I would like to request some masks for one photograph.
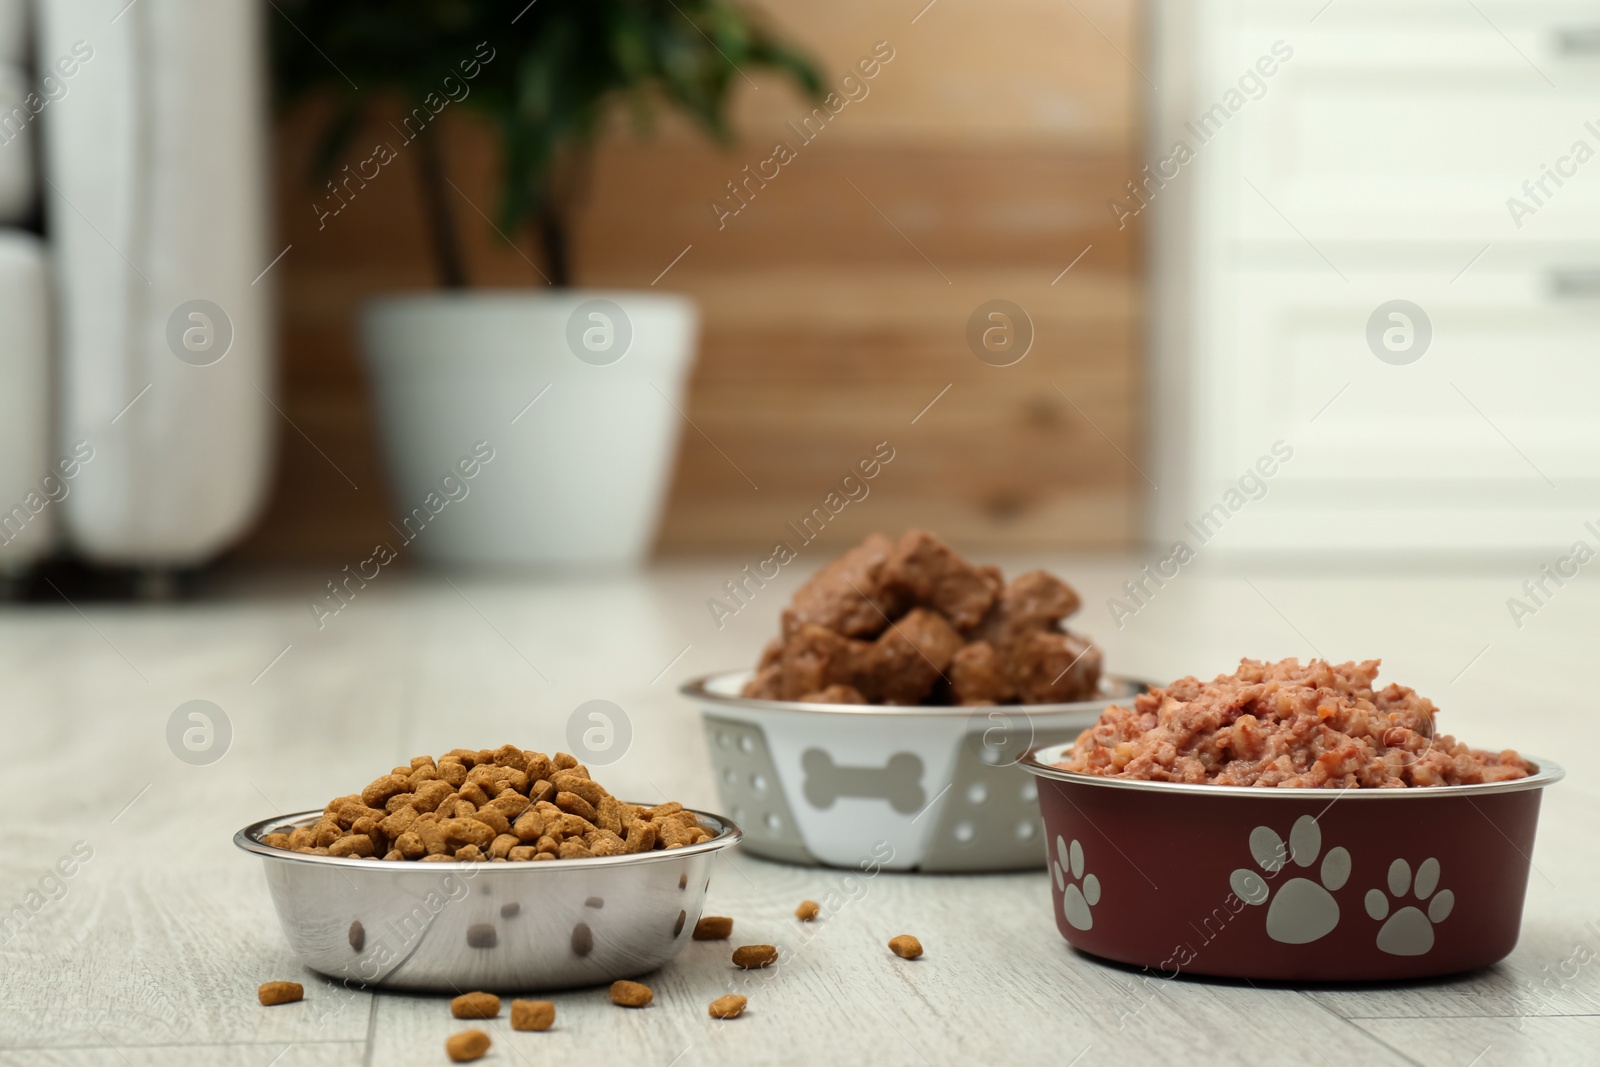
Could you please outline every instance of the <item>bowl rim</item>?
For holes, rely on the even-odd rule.
[[[681,695],[713,705],[826,715],[881,715],[900,716],[969,717],[995,712],[1034,715],[1054,715],[1078,712],[1101,711],[1108,703],[1132,699],[1157,684],[1146,680],[1123,675],[1102,673],[1100,680],[1101,695],[1095,699],[1070,703],[981,705],[914,705],[824,704],[733,696],[711,691],[708,686],[723,679],[748,678],[756,672],[747,669],[709,673],[683,683],[679,688]],[[1117,683],[1125,691],[1107,692],[1107,682]]]
[[[335,866],[340,869],[361,868],[391,872],[471,869],[484,872],[594,869],[630,863],[660,862],[713,852],[737,844],[743,836],[739,827],[723,816],[686,807],[702,824],[708,823],[718,831],[710,839],[680,848],[622,855],[541,862],[527,861],[502,865],[487,861],[455,860],[433,862],[424,867],[420,861],[392,861],[379,858],[343,857],[301,853],[265,845],[258,839],[278,826],[300,822],[313,823],[325,813],[323,808],[272,817],[247,825],[235,833],[233,841],[241,850],[274,860]]]
[[[1283,800],[1348,798],[1358,800],[1411,797],[1447,797],[1476,796],[1543,788],[1559,781],[1566,775],[1564,769],[1553,761],[1522,754],[1536,768],[1534,773],[1522,778],[1497,782],[1463,785],[1395,788],[1328,787],[1281,788],[1158,781],[1122,778],[1068,771],[1053,764],[1075,741],[1032,747],[1019,758],[1018,765],[1035,776],[1079,785],[1167,793]]]

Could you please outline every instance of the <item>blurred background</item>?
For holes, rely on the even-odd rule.
[[[764,553],[791,531],[822,529],[836,552],[870,530],[926,525],[967,551],[1226,555],[1505,558],[1582,536],[1598,428],[1588,411],[1596,272],[1591,240],[1600,193],[1585,168],[1600,144],[1592,113],[1600,16],[1589,3],[1043,1],[536,4],[419,0],[399,5],[0,0],[0,320],[0,481],[6,512],[0,566],[15,593],[46,595],[35,574],[161,593],[218,568],[361,566],[385,545],[401,565],[627,568],[653,558]],[[857,466],[875,453],[893,456],[870,481]]]
[[[1157,682],[1233,671],[1241,657],[1364,660],[1440,705],[1442,729],[1475,745],[1559,756],[1570,777],[1547,803],[1523,944],[1507,966],[1373,1011],[1401,1058],[1486,1065],[1543,1040],[1544,1062],[1584,1062],[1600,1007],[1595,968],[1569,973],[1593,905],[1597,747],[1582,660],[1596,642],[1600,449],[1600,0],[0,0],[0,734],[21,758],[0,789],[16,838],[0,857],[0,906],[42,901],[0,963],[48,972],[49,1005],[0,994],[0,1046],[61,1046],[61,1062],[136,1062],[104,1047],[151,1045],[148,1062],[265,1063],[305,1031],[240,1009],[258,978],[292,973],[251,861],[227,844],[240,825],[314,806],[420,753],[506,744],[581,754],[617,795],[743,815],[743,779],[712,762],[723,732],[681,686],[757,663],[800,583],[872,531],[931,530],[972,562],[1058,574],[1082,596],[1071,632],[1092,638],[1110,675]],[[849,921],[919,931],[936,958],[1042,958],[1047,880],[1032,873],[1000,883],[901,881]],[[1107,1021],[1124,994],[1103,995],[1079,1032],[1028,989],[990,1027],[965,1029],[945,1007],[862,1014],[827,1031],[895,1062],[904,1032],[959,1057],[999,1032],[1038,1041],[1044,1063],[1093,1036],[1099,1057],[1130,1060]],[[1183,1034],[1281,1062],[1357,1003],[1338,990],[1306,1017],[1303,991],[1187,984],[1173,1026],[1121,1027],[1127,1040]],[[352,1062],[363,1039],[426,1044],[425,1002],[383,997],[282,1061]],[[719,911],[818,894],[810,874],[740,856],[753,877],[718,877]],[[856,950],[812,960],[820,1011],[876,999],[882,973]],[[80,838],[102,854],[60,907],[31,891]],[[1042,974],[1079,1001],[1092,965],[1061,953]],[[967,929],[964,917],[1026,911],[1042,925]],[[744,1032],[763,1062],[777,1046],[756,1012]],[[63,791],[61,766],[90,765],[89,784]],[[1345,1033],[1313,1046],[1366,1048],[1371,1035]],[[568,1037],[634,1033],[608,1021]]]
[[[871,485],[871,503],[843,510],[829,539],[841,548],[870,529],[925,524],[974,546],[1119,547],[1142,539],[1147,485],[1118,451],[1143,459],[1145,434],[1142,219],[1120,227],[1107,205],[1137,171],[1145,89],[1133,59],[1144,46],[1136,4],[1093,2],[1078,7],[1025,2],[1004,13],[889,4],[747,5],[748,20],[808,60],[816,92],[785,70],[721,59],[730,139],[719,143],[691,113],[645,84],[658,118],[642,137],[621,94],[605,109],[571,231],[572,282],[583,289],[681,294],[699,314],[698,343],[690,341],[682,397],[650,397],[669,423],[637,450],[666,456],[645,550],[665,555],[769,549],[788,521],[799,523],[878,442],[889,441],[898,458]],[[115,297],[140,305],[145,336],[127,339],[121,355],[73,353],[72,302],[33,291],[16,298],[49,336],[48,374],[31,378],[34,436],[11,484],[16,497],[51,468],[62,445],[93,435],[96,454],[71,490],[86,499],[118,432],[148,414],[150,437],[181,433],[173,421],[216,419],[218,434],[247,436],[236,467],[178,470],[152,446],[153,478],[194,477],[188,489],[215,535],[176,554],[140,535],[95,553],[71,497],[50,511],[63,552],[136,567],[354,562],[421,501],[399,497],[398,444],[386,443],[372,368],[361,359],[360,313],[369,300],[440,287],[422,185],[423,139],[445,165],[463,272],[472,287],[547,297],[549,268],[536,232],[498,229],[506,149],[495,118],[451,102],[421,131],[403,121],[422,100],[369,75],[385,60],[371,46],[351,70],[337,19],[292,5],[240,5],[227,17],[143,0],[78,25],[46,3],[40,43],[17,38],[8,50],[25,85],[81,39],[95,48],[63,95],[26,124],[43,148],[43,216],[18,208],[9,218],[43,234],[44,290],[93,284],[73,274],[122,274]],[[225,268],[170,262],[171,276],[129,287],[157,269],[130,246],[151,196],[185,159],[128,145],[125,164],[149,185],[74,196],[72,174],[109,165],[102,151],[77,159],[49,123],[98,106],[115,125],[136,105],[153,132],[165,122],[126,91],[186,50],[180,38],[154,45],[148,72],[127,67],[148,19],[199,39],[203,19],[250,56],[228,102],[177,86],[171,125],[245,123],[261,145],[238,152],[216,181],[253,187],[221,204],[209,179],[191,183],[192,210],[247,219],[252,238]],[[61,425],[62,395],[77,388],[60,356],[69,361],[124,360],[178,376],[193,410],[155,412],[156,389],[109,425],[154,374],[135,370],[105,408],[99,436]],[[235,321],[232,352],[204,368],[185,364],[168,350],[165,312],[191,299],[210,299]],[[1025,308],[1034,340],[1024,359],[1003,369],[974,358],[966,327],[978,305],[999,297]],[[432,459],[434,481],[476,440],[528,429],[564,400],[559,386],[511,428],[508,420],[555,372]],[[480,80],[523,60],[517,35],[543,13],[535,7],[494,41]],[[556,336],[521,335],[519,358],[585,369]],[[696,5],[640,4],[671,33],[699,44]],[[457,380],[482,370],[470,339],[455,337],[430,354]],[[442,41],[423,76],[485,95],[501,89],[467,79]],[[366,110],[329,162],[316,160],[350,96]],[[248,388],[223,412],[206,390],[247,360]],[[276,42],[278,84],[302,77],[304,94],[268,112]],[[484,497],[518,491],[505,459],[475,490]],[[248,501],[216,512],[217,481],[249,483]],[[58,262],[61,231],[88,230],[71,264]],[[571,466],[585,447],[566,441],[562,454],[511,458]],[[141,527],[137,501],[125,500],[113,523]],[[417,60],[401,40],[390,63],[397,77]],[[371,149],[382,141],[396,153],[374,179]],[[217,292],[222,281],[260,308],[251,314]],[[780,170],[771,160],[778,141],[796,152]],[[561,521],[548,498],[532,522]],[[472,61],[477,41],[463,31],[461,59]],[[440,18],[456,4],[418,4]],[[190,154],[209,152],[198,130]]]

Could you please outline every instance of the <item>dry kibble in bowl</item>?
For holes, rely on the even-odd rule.
[[[299,983],[287,981],[270,981],[260,985],[258,989],[258,1000],[262,1006],[273,1006],[303,1000],[303,986]]]
[[[778,950],[772,945],[747,945],[736,948],[732,955],[732,962],[742,969],[756,969],[768,967],[778,960]]]
[[[467,1062],[477,1060],[487,1053],[491,1045],[490,1037],[482,1030],[473,1029],[451,1035],[446,1042],[447,1055],[454,1062]]]
[[[501,1004],[498,996],[484,992],[471,992],[455,997],[451,1002],[451,1014],[455,1019],[492,1019],[499,1016]]]
[[[816,919],[820,912],[820,906],[817,902],[810,900],[804,900],[795,910],[796,918],[807,923]]]
[[[725,940],[730,936],[733,925],[732,917],[716,916],[706,916],[698,920],[692,934],[692,939],[699,941]]]
[[[902,934],[893,938],[888,942],[888,946],[893,953],[901,958],[910,960],[919,958],[923,953],[923,948],[919,940],[914,936],[907,934]]]
[[[653,991],[648,987],[640,983],[620,979],[610,986],[610,998],[614,1004],[625,1007],[640,1008],[648,1005],[653,1000]]]
[[[650,807],[621,802],[590,777],[587,769],[568,753],[551,756],[507,744],[497,749],[456,749],[437,758],[422,756],[377,778],[359,792],[330,800],[316,825],[305,827],[281,827],[260,839],[264,845],[303,853],[351,858],[378,858],[388,862],[497,861],[515,862],[617,856],[691,846],[713,835],[676,801]]]
[[[741,995],[727,995],[711,1001],[708,1010],[711,1017],[721,1019],[729,1019],[736,1018],[742,1014],[747,1004],[747,998]]]
[[[511,1005],[511,1026],[514,1031],[546,1031],[553,1025],[556,1015],[555,1005],[551,1001],[514,999]]]

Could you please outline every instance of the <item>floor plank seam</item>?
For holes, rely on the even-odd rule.
[[[1416,1067],[1426,1067],[1422,1063],[1377,1035],[1357,1025],[1354,1021],[1338,1014],[1327,1007],[1305,990],[1296,990],[1302,999],[1346,1027],[1365,1038],[1376,1042],[1388,1049],[1405,1062]]]
[[[1387,1015],[1364,1015],[1344,1017],[1352,1022],[1369,1021],[1413,1021],[1417,1022],[1446,1019],[1451,1020],[1496,1021],[1540,1018],[1551,1019],[1578,1018],[1600,1018],[1600,1013],[1571,1012],[1573,1013],[1524,1013],[1502,1014],[1475,1013],[1465,1014]]]
[[[363,1067],[371,1067],[373,1059],[378,1011],[379,997],[375,994],[369,993],[370,1002],[368,1026],[365,1038],[363,1057]]]

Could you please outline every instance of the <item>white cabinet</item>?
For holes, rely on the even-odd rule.
[[[268,246],[265,77],[262,38],[270,6],[210,0],[49,0],[41,5],[40,57],[81,57],[68,98],[45,109],[46,201],[61,302],[60,437],[63,447],[86,440],[96,451],[62,508],[67,538],[78,554],[98,564],[157,568],[199,566],[225,550],[247,529],[265,498],[277,415],[272,400],[271,266],[283,253]]]
[[[62,477],[63,471],[78,469],[72,461],[58,469],[52,443],[50,395],[51,310],[46,257],[41,243],[33,234],[0,229],[0,397],[0,583],[10,579],[47,554],[52,547],[61,502],[71,490],[71,479]]]
[[[1600,506],[1600,203],[1600,3],[1446,3],[1433,0],[1275,4],[1183,0],[1155,5],[1151,153],[1165,159],[1184,140],[1193,157],[1148,199],[1154,266],[1155,541],[1163,542],[1214,504],[1277,440],[1294,449],[1259,500],[1247,500],[1206,551],[1387,550],[1437,551],[1515,549],[1570,544]],[[1382,360],[1368,341],[1369,318],[1396,299],[1417,305],[1431,339],[1419,358]],[[1248,77],[1260,58],[1277,53],[1271,76]]]

